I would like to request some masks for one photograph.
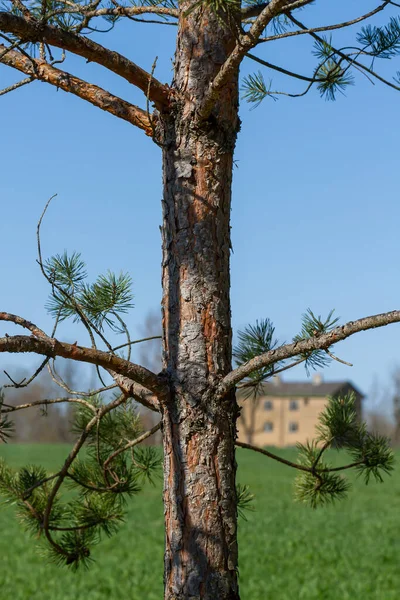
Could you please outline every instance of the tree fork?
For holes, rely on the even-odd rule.
[[[238,72],[233,73],[208,119],[203,121],[198,118],[199,108],[210,83],[233,48],[232,33],[233,22],[227,25],[208,9],[201,7],[180,19],[175,64],[174,86],[177,92],[175,103],[168,115],[161,115],[163,158],[163,262],[162,266],[164,367],[170,380],[170,398],[162,407],[164,454],[165,556],[165,600],[201,599],[238,600],[237,567],[237,513],[235,483],[236,466],[235,451],[237,409],[234,391],[222,400],[216,400],[212,392],[219,380],[231,371],[232,341],[229,289],[231,184],[234,148],[238,129]]]

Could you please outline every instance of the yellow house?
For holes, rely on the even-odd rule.
[[[275,446],[279,447],[292,446],[299,442],[304,443],[308,440],[315,438],[315,428],[318,422],[318,416],[325,406],[329,396],[336,397],[352,392],[356,395],[356,410],[359,418],[361,418],[363,396],[351,382],[346,381],[324,382],[320,374],[316,374],[310,382],[286,382],[276,375],[271,381],[263,385],[261,394],[254,400],[250,398],[241,400],[239,391],[238,400],[242,410],[238,421],[239,441],[253,444],[259,446]]]

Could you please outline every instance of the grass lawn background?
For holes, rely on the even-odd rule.
[[[353,475],[354,486],[348,499],[326,508],[315,511],[292,502],[294,471],[267,458],[245,450],[238,450],[238,480],[249,485],[256,498],[254,504],[256,511],[247,513],[248,520],[239,522],[239,578],[242,600],[399,600],[400,593],[400,470],[396,468],[395,473],[382,484],[371,483],[367,486]],[[12,508],[0,506],[0,599],[8,600],[161,600],[163,596],[162,574],[163,566],[163,512],[160,483],[154,487],[147,485],[144,492],[130,501],[127,520],[117,535],[102,542],[93,552],[94,563],[88,571],[81,570],[76,573],[47,563],[37,552],[38,542],[29,537],[17,523]],[[0,445],[0,454],[14,467],[36,463],[53,470],[60,466],[69,447],[61,445]],[[281,449],[278,454],[294,460],[295,451]],[[341,465],[345,459],[340,454],[331,453],[332,461]]]

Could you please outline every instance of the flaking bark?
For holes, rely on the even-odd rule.
[[[231,324],[229,289],[231,183],[233,155],[238,127],[238,73],[234,73],[208,120],[200,122],[197,112],[209,84],[231,49],[232,37],[229,27],[206,9],[199,9],[181,21],[178,35],[174,85],[184,100],[175,104],[171,115],[160,116],[163,126],[162,134],[164,186],[163,209],[163,254],[162,277],[163,288],[164,366],[168,374],[171,388],[170,401],[163,406],[164,468],[164,496],[166,539],[165,556],[165,600],[202,599],[237,600],[237,517],[235,483],[235,448],[237,408],[234,393],[230,394],[222,401],[216,401],[211,391],[220,379],[231,370]]]

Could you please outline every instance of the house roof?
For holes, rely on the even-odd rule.
[[[292,382],[281,381],[277,382],[268,382],[263,384],[263,395],[279,397],[292,397],[296,396],[303,397],[311,397],[332,396],[337,394],[340,392],[344,393],[352,391],[356,393],[359,397],[363,398],[364,396],[351,382],[347,381],[323,382],[325,381],[315,382]]]

